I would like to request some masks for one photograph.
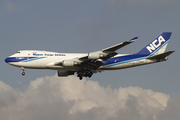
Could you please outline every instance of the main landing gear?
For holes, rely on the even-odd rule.
[[[21,67],[23,77],[25,74],[25,72],[23,71],[25,71],[23,67]]]
[[[77,78],[78,76],[81,81],[84,75],[84,77],[89,77],[89,78],[94,74],[92,72],[88,70],[89,71],[81,71],[77,72]]]

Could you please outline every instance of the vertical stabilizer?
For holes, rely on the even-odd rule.
[[[151,42],[145,47],[136,54],[140,54],[151,55],[151,56],[160,54],[164,53],[170,38],[172,33],[170,32],[164,32],[161,34]]]

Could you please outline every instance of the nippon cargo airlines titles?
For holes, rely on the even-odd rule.
[[[33,53],[34,56],[67,56],[64,54],[45,54],[47,53],[43,54],[39,54]],[[30,54],[29,53],[29,55],[30,55]]]
[[[159,62],[165,61],[167,60],[169,55],[173,53],[175,51],[171,51],[165,52],[167,46],[172,33],[170,32],[164,32],[161,34],[141,50],[139,52],[132,54],[118,54],[116,51],[121,48],[129,44],[134,42],[138,37],[135,37],[128,41],[123,42],[107,48],[98,51],[87,53],[60,53],[47,51],[31,50],[23,50],[19,51],[12,55],[6,58],[5,61],[7,63],[14,66],[19,67],[22,69],[22,75],[25,75],[25,68],[36,69],[48,69],[57,70],[57,73],[59,77],[63,77],[76,74],[79,78],[81,81],[83,77],[91,77],[94,73],[99,72],[105,70],[114,70],[128,68],[143,65]]]

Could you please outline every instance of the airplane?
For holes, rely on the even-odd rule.
[[[74,75],[76,73],[80,80],[82,80],[84,76],[85,77],[90,77],[95,73],[100,72],[106,70],[112,70],[123,69],[138,66],[155,63],[158,62],[166,61],[167,60],[169,55],[173,53],[175,51],[171,51],[165,52],[165,50],[167,46],[172,33],[170,32],[164,32],[161,34],[141,50],[138,52],[134,54],[119,54],[115,51],[129,44],[134,42],[139,37],[135,37],[129,40],[115,45],[101,50],[99,51],[87,53],[60,53],[47,51],[33,50],[23,50],[19,51],[12,55],[6,58],[5,61],[7,63],[14,66],[19,67],[22,69],[22,74],[24,77],[25,73],[25,68],[34,69],[48,69],[57,70],[57,75],[60,77],[65,77],[70,75]]]

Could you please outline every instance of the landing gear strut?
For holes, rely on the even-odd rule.
[[[77,78],[78,76],[81,81],[84,75],[84,77],[89,77],[89,78],[94,74],[89,70],[85,71],[81,71],[77,72]]]
[[[23,71],[25,71],[23,67],[21,67],[23,77],[25,74],[25,72]]]

